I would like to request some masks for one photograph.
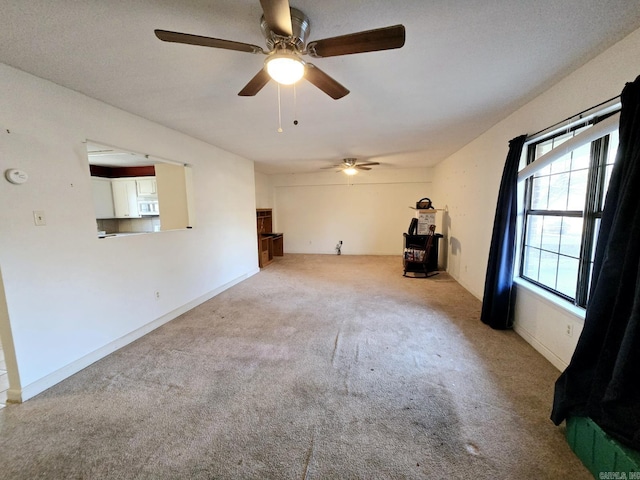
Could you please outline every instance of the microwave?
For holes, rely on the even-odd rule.
[[[159,215],[158,199],[138,199],[138,211],[141,216],[148,216]]]

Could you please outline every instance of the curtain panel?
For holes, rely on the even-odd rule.
[[[517,188],[518,168],[523,148],[527,135],[521,135],[509,141],[509,149],[500,185],[486,274],[481,315],[481,321],[495,329],[506,329],[511,328],[513,323],[512,304],[512,292],[517,230],[516,224],[517,210]]]
[[[605,204],[596,248],[591,285],[591,296],[587,306],[584,327],[569,365],[556,382],[551,420],[558,425],[569,416],[589,416],[606,432],[636,449],[640,449],[640,76],[634,82],[626,85],[622,93],[619,129],[619,145]]]

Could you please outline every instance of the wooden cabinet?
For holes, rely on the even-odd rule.
[[[92,177],[92,192],[95,211],[96,219],[109,219],[115,216],[112,188],[110,179],[98,177]]]
[[[135,179],[121,178],[123,179],[112,179],[111,184],[112,188],[115,218],[138,218],[141,216],[138,210],[137,197],[137,187]]]
[[[273,261],[274,256],[283,256],[283,234],[272,232],[272,209],[257,209],[256,213],[258,241],[258,251],[259,267],[263,268]]]
[[[272,209],[256,209],[257,226],[257,230],[258,234],[268,233],[272,233]]]
[[[273,261],[273,251],[270,244],[270,237],[263,235],[259,235],[258,239],[259,257],[259,267],[263,268]]]

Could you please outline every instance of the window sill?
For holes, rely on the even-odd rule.
[[[563,311],[570,314],[583,321],[585,317],[585,309],[576,306],[529,282],[517,276],[514,280],[514,284],[517,285],[517,289],[523,289],[538,297],[546,303]]]

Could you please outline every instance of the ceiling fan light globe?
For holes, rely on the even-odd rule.
[[[265,60],[265,66],[269,76],[279,84],[287,85],[291,85],[299,81],[304,75],[305,66],[303,61],[293,54],[276,54]]]
[[[347,175],[352,176],[358,173],[358,171],[356,168],[352,167],[349,167],[343,170],[343,172]]]

